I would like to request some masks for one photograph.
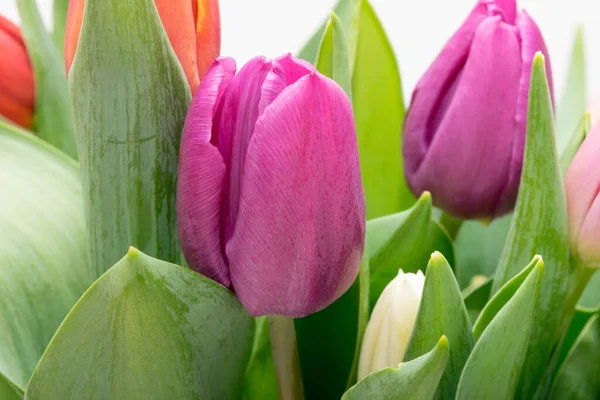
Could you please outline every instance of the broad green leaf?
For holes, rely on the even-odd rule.
[[[269,327],[267,317],[260,317],[256,319],[256,325],[253,348],[246,372],[244,382],[244,389],[243,398],[246,400],[278,400],[279,398],[277,378],[273,358],[271,344]]]
[[[579,27],[574,40],[570,64],[565,92],[558,106],[556,118],[557,128],[557,143],[559,152],[563,151],[570,139],[570,136],[574,133],[579,122],[586,109],[586,103],[587,99],[586,90],[586,69],[585,48],[583,28]]]
[[[169,43],[152,0],[95,0],[86,2],[82,28],[77,50],[69,75],[69,88],[73,105],[75,129],[78,140],[87,224],[90,230],[91,263],[102,272],[118,261],[131,244],[142,251],[163,260],[177,263],[180,258],[176,221],[175,197],[178,154],[181,132],[191,95],[181,67]]]
[[[508,282],[492,297],[482,310],[478,318],[473,327],[473,333],[475,340],[478,340],[484,331],[498,313],[515,294],[538,263],[541,262],[542,258],[536,255],[527,267]]]
[[[389,400],[393,399],[412,400],[428,400],[433,398],[438,384],[446,366],[449,354],[449,343],[446,337],[442,335],[432,351],[412,361],[402,363],[396,368],[386,368],[368,375],[345,393],[341,400]]]
[[[546,266],[533,328],[517,396],[521,398],[532,398],[541,379],[563,323],[561,312],[565,307],[564,302],[567,296],[569,272],[568,236],[565,195],[557,156],[554,135],[554,125],[551,99],[545,72],[544,57],[539,53],[534,57],[530,87],[527,134],[522,175],[516,206],[508,235],[495,278],[492,293],[496,292],[514,276],[518,274],[523,265],[527,265],[534,255],[542,254]]]
[[[57,48],[61,51],[64,47],[65,29],[68,10],[69,0],[54,0],[53,5],[53,28],[52,37],[55,44]]]
[[[588,320],[570,351],[555,380],[549,399],[554,400],[561,400],[566,399],[581,400],[596,399],[600,397],[600,381],[598,378],[600,375],[600,315],[596,313]]]
[[[497,400],[512,399],[515,395],[520,373],[523,366],[534,322],[544,271],[544,263],[540,260],[515,294],[497,314],[483,332],[476,344],[463,370],[458,387],[456,400],[476,399]]]
[[[41,355],[61,322],[80,296],[95,279],[87,259],[87,233],[84,222],[79,173],[74,161],[37,137],[0,121],[0,267],[0,374],[23,392]]]
[[[342,24],[333,11],[332,11],[324,33],[318,53],[316,64],[317,69],[324,75],[333,79],[342,87],[351,100],[352,97],[351,90],[351,79],[348,54],[344,30]]]
[[[242,393],[245,369],[251,352],[254,321],[243,308],[233,293],[217,283],[191,270],[149,257],[131,247],[126,256],[92,285],[77,303],[61,325],[36,368],[26,392],[27,399],[197,399],[239,399]]]
[[[22,399],[24,394],[21,390],[17,388],[12,384],[4,377],[0,373],[0,399],[7,400],[18,400]]]
[[[461,288],[465,288],[471,284],[474,277],[479,276],[492,277],[496,271],[511,223],[512,215],[507,216],[494,220],[489,224],[485,224],[479,221],[465,221],[462,225],[455,240],[456,256],[456,265],[457,279]]]
[[[34,73],[35,83],[35,93],[36,99],[34,121],[34,129],[37,135],[73,158],[77,159],[77,151],[73,127],[72,114],[65,73],[63,57],[45,28],[38,9],[35,0],[16,0],[22,22],[22,30]]]
[[[591,129],[591,117],[590,113],[585,113],[579,124],[573,134],[570,140],[563,151],[560,158],[560,162],[561,172],[565,175],[579,148],[585,139],[587,135]]]
[[[305,395],[307,399],[317,398],[330,399],[339,399],[347,388],[349,382],[353,383],[356,379],[357,357],[369,316],[369,285],[369,267],[368,256],[364,255],[359,276],[355,282],[344,295],[326,309],[304,318],[295,319],[296,337]]]
[[[408,209],[414,202],[414,197],[405,182],[401,149],[401,134],[405,110],[398,66],[390,43],[375,12],[367,0],[340,0],[335,8],[335,12],[339,17],[345,30],[352,81],[352,94],[361,163],[361,169],[367,206],[367,220]],[[319,46],[319,41],[325,31],[325,26],[318,31],[300,53],[301,57],[311,62],[316,62]]]
[[[436,252],[432,256],[427,268],[423,293],[413,332],[404,357],[406,361],[414,359],[424,354],[434,345],[439,337],[443,335],[448,338],[450,345],[450,354],[447,366],[437,389],[436,398],[441,399],[454,399],[461,373],[464,366],[474,345],[474,340],[471,330],[471,325],[460,290],[449,264],[441,254]]]
[[[391,215],[367,221],[365,248],[370,258],[370,303],[372,309],[386,285],[397,276],[399,268],[406,272],[415,272],[426,267],[427,260],[432,252],[425,253],[424,245],[428,236],[431,218],[431,196],[426,191],[411,209]]]

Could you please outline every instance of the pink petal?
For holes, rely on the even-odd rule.
[[[514,25],[517,13],[517,9],[516,0],[483,0],[483,2],[488,4],[488,9],[491,15],[501,15],[504,21],[509,24]]]
[[[409,179],[409,184],[418,192],[430,190],[435,204],[455,215],[464,218],[478,218],[497,215],[507,211],[513,204],[498,204],[498,198],[505,188],[508,177],[508,166],[511,160],[515,124],[514,120],[521,68],[520,49],[517,34],[511,26],[503,22],[500,17],[490,17],[480,24],[465,65],[451,87],[447,89],[448,102],[443,113],[435,123],[436,131],[428,150],[417,170]],[[516,193],[516,185],[512,190]]]
[[[600,221],[600,170],[596,167],[598,158],[600,154],[600,125],[596,125],[578,151],[565,177],[565,188],[567,203],[571,248],[576,253],[583,257],[588,253],[595,254],[600,261]]]
[[[215,61],[204,77],[190,107],[184,129],[180,151],[177,192],[177,214],[180,240],[185,257],[190,267],[204,275],[226,286],[230,285],[229,271],[223,258],[220,239],[220,222],[223,187],[225,182],[225,165],[217,148],[210,143],[214,116],[221,97],[235,73],[235,62],[228,58],[222,58]]]
[[[352,108],[347,96],[334,82],[315,73],[311,73],[285,89],[264,112],[257,122],[255,132],[248,149],[240,195],[240,209],[234,233],[226,248],[234,288],[244,306],[254,315],[276,314],[297,317],[304,316],[324,308],[344,293],[356,278],[362,254],[365,228],[365,210]]]

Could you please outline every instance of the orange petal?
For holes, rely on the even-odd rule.
[[[69,71],[76,51],[78,40],[80,34],[84,10],[85,0],[70,0],[69,5],[66,26],[65,34],[64,55],[67,75]]]
[[[192,0],[194,7],[196,18],[197,46],[198,72],[201,79],[210,66],[215,58],[219,56],[220,52],[221,38],[220,15],[218,0]]]

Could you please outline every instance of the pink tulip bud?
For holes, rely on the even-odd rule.
[[[537,51],[544,52],[549,82],[552,89],[551,69],[546,47],[539,29],[526,12],[517,10],[515,0],[480,0],[462,26],[449,41],[417,85],[406,117],[403,139],[404,166],[408,184],[416,195],[430,190],[435,205],[460,218],[494,218],[509,212],[515,205],[521,173],[526,131],[529,84],[533,57]]]
[[[565,185],[569,222],[570,243],[573,254],[586,266],[600,268],[600,170],[598,162],[600,155],[600,124],[597,124],[581,146],[568,170],[565,179]]]
[[[218,58],[205,75],[189,110],[181,143],[177,209],[180,238],[186,259],[193,269],[233,289],[249,312],[255,316],[269,314],[300,317],[323,309],[344,293],[356,278],[362,256],[365,230],[365,208],[352,108],[349,99],[336,83],[320,74],[309,64],[288,55],[271,61],[258,57],[250,61],[236,74],[235,62],[229,58]]]

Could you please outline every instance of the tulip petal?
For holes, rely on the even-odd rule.
[[[565,190],[567,198],[567,203],[571,248],[578,253],[585,254],[591,253],[600,259],[598,241],[600,237],[600,172],[592,167],[597,164],[597,160],[600,153],[600,125],[597,125],[583,143],[576,155],[565,177]]]
[[[360,173],[356,138],[351,104],[342,89],[332,81],[315,73],[311,73],[285,89],[270,105],[259,119],[246,156],[243,184],[240,191],[239,213],[233,236],[226,247],[233,287],[244,305],[252,315],[276,314],[295,317],[305,316],[324,308],[344,293],[356,278],[362,254],[365,228],[365,205]]]
[[[263,83],[272,68],[272,63],[263,57],[256,57],[246,64],[231,81],[227,89],[222,102],[215,116],[215,122],[218,128],[218,136],[213,139],[223,158],[227,171],[222,221],[222,240],[225,244],[231,236],[238,212],[239,188],[242,171],[246,156],[247,147],[254,132],[256,121],[259,115],[259,104],[263,89]]]
[[[488,9],[491,15],[496,15],[500,14],[505,22],[512,25],[515,23],[517,13],[517,9],[516,0],[484,0],[485,3],[488,3]]]
[[[64,54],[67,76],[70,70],[76,51],[81,29],[85,4],[85,0],[69,0],[68,6],[68,10],[65,33]]]
[[[512,27],[503,22],[500,17],[488,17],[478,28],[466,64],[451,87],[447,89],[443,115],[435,115],[430,123],[437,128],[425,157],[415,171],[414,164],[408,181],[412,188],[418,192],[430,190],[435,204],[461,218],[477,218],[505,213],[512,204],[499,204],[498,200],[506,185],[508,178],[507,166],[511,160],[515,125],[516,101],[518,93],[521,70],[520,49],[517,35]],[[515,197],[517,188],[513,188]]]
[[[514,204],[517,194],[517,190],[521,176],[522,168],[522,156],[524,153],[526,135],[529,92],[530,79],[533,59],[536,53],[540,51],[544,54],[545,58],[548,82],[553,103],[554,105],[552,73],[550,61],[547,49],[540,31],[536,24],[526,12],[520,11],[517,16],[516,23],[520,33],[521,41],[521,51],[522,67],[515,119],[516,126],[515,131],[512,154],[509,170],[507,183],[505,189],[500,197],[498,204]],[[503,209],[499,213],[508,211]]]
[[[196,30],[197,54],[198,74],[201,79],[215,57],[216,58],[220,53],[221,39],[219,0],[191,0],[194,10]]]
[[[484,4],[478,4],[461,27],[447,43],[434,62],[417,84],[412,96],[410,107],[407,112],[404,126],[403,147],[405,170],[408,182],[414,192],[416,188],[415,175],[427,152],[432,139],[435,133],[435,126],[432,121],[440,118],[432,114],[448,105],[450,96],[446,95],[448,89],[456,80],[467,59],[477,28],[487,17],[487,11]],[[438,113],[443,115],[443,110]]]
[[[217,148],[211,143],[212,121],[221,97],[235,73],[235,62],[230,58],[217,59],[206,74],[190,107],[186,121],[182,138],[179,163],[177,203],[177,211],[179,234],[183,251],[188,263],[193,269],[225,286],[230,286],[229,271],[222,256],[220,236],[220,220],[222,199],[226,173],[223,160]]]

